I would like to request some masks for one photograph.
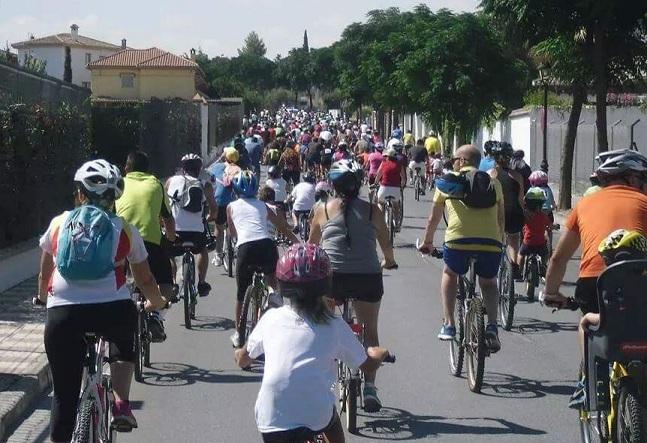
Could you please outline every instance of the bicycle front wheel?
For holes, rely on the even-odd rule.
[[[185,260],[183,260],[183,267],[182,271],[183,277],[183,295],[183,300],[185,328],[190,330],[192,326],[191,322],[192,318],[192,289],[193,284],[192,277],[192,273],[190,268],[190,264]]]
[[[526,287],[526,294],[528,302],[533,302],[535,297],[535,288],[538,287],[539,277],[538,263],[535,259],[527,258],[532,261],[528,262],[529,271],[527,276]]]
[[[235,253],[233,242],[231,238],[227,232],[226,237],[226,257],[224,262],[229,278],[234,277],[234,273]]]
[[[418,176],[417,175],[414,181],[414,197],[416,201],[419,201],[420,199],[420,180]]]
[[[387,210],[385,212],[386,222],[389,234],[389,240],[392,247],[394,243],[395,227],[393,216],[393,208],[391,205],[387,205],[385,209]]]
[[[465,326],[465,311],[464,307],[465,291],[465,287],[463,279],[459,277],[459,294],[456,301],[455,310],[455,314],[456,336],[450,343],[449,361],[450,373],[458,378],[461,375],[464,361],[465,347],[464,349]]]
[[[239,342],[242,346],[244,344],[258,321],[261,306],[260,305],[263,295],[260,291],[260,289],[250,284],[246,291],[238,326]]]
[[[484,310],[481,298],[477,297],[471,300],[467,310],[465,326],[466,332],[467,374],[469,390],[478,394],[481,390],[483,382],[486,348],[485,337]]]
[[[621,384],[618,399],[618,410],[616,426],[616,441],[620,443],[628,442],[638,442],[642,443],[647,441],[647,434],[645,431],[644,417],[645,411],[633,393],[625,386]]]
[[[80,405],[76,419],[77,423],[74,441],[78,443],[94,443],[98,440],[99,434],[97,431],[97,427],[99,423],[99,417],[97,417],[97,408],[93,400],[87,399]]]
[[[145,354],[144,347],[144,342],[143,337],[144,331],[145,313],[142,311],[138,312],[137,327],[135,333],[135,353],[136,355],[135,372],[134,376],[136,381],[141,383],[143,380],[144,354]]]
[[[498,276],[499,298],[499,313],[500,321],[504,329],[509,331],[512,327],[514,318],[515,299],[514,276],[513,277],[511,266],[507,259],[504,258]]]
[[[358,378],[350,376],[348,380],[348,384],[346,396],[346,403],[345,407],[346,411],[346,426],[349,433],[354,434],[357,432],[357,401],[359,393],[359,387]]]

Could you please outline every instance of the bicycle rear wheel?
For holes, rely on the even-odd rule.
[[[467,376],[469,389],[473,392],[480,393],[483,381],[486,347],[485,338],[484,309],[480,298],[476,297],[471,300],[467,310],[465,326],[466,332]]]
[[[76,422],[77,422],[75,436],[73,436],[73,441],[80,443],[95,443],[98,439],[99,435],[97,427],[99,420],[97,416],[97,408],[93,400],[87,399],[80,405],[77,415]]]
[[[528,267],[528,271],[526,281],[526,294],[528,302],[533,302],[535,297],[535,289],[539,284],[539,274],[538,263],[536,259],[532,256],[527,258],[529,259]]]
[[[345,410],[346,408],[346,426],[349,433],[354,434],[357,432],[357,408],[358,404],[357,401],[359,393],[359,384],[357,378],[350,376],[349,375],[348,382]]]
[[[450,343],[449,361],[450,373],[458,378],[461,375],[464,361],[465,349],[464,345],[465,329],[465,311],[464,307],[465,291],[465,287],[463,279],[459,277],[459,293],[457,297],[455,308],[455,314],[456,336]]]
[[[420,179],[418,175],[417,175],[414,180],[414,197],[416,201],[419,201],[420,199]]]
[[[504,329],[509,331],[512,327],[514,318],[514,310],[516,302],[515,297],[514,278],[510,264],[506,256],[503,258],[498,276],[499,298],[499,313],[500,321]]]
[[[192,287],[194,283],[192,279],[192,272],[189,263],[185,260],[183,260],[183,267],[182,272],[183,278],[182,293],[183,301],[184,313],[185,329],[191,329],[192,311]]]
[[[138,312],[137,327],[135,333],[135,353],[136,355],[135,372],[134,376],[136,381],[141,383],[143,380],[144,354],[145,355],[143,335],[144,334],[145,312],[143,311]]]
[[[642,443],[647,441],[647,434],[645,431],[645,426],[644,417],[645,411],[633,393],[625,386],[621,384],[619,392],[617,407],[616,434],[618,443],[631,443],[638,442]]]
[[[246,291],[238,326],[239,342],[242,346],[244,344],[258,321],[261,305],[260,307],[260,302],[263,298],[263,294],[259,293],[260,289],[250,285]]]
[[[389,234],[389,240],[392,247],[394,243],[395,227],[393,216],[393,209],[392,205],[388,204],[385,208],[385,215],[387,227]]]

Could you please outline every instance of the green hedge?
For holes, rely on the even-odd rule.
[[[0,196],[0,248],[32,238],[45,230],[49,221],[53,216],[72,205],[72,189],[73,174],[80,164],[88,158],[89,152],[88,122],[85,114],[75,107],[64,103],[53,110],[39,105],[11,104],[0,104]]]

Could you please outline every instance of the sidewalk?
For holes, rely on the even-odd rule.
[[[34,277],[0,294],[0,441],[4,441],[9,430],[16,425],[18,419],[43,392],[51,386],[51,377],[44,349],[43,338],[44,322],[46,315],[46,309],[42,308],[35,309],[31,304],[31,297],[37,293],[37,281]]]

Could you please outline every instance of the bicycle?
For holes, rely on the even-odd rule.
[[[192,325],[191,326],[192,319],[195,319],[195,313],[197,302],[197,291],[195,279],[195,260],[192,251],[195,247],[194,242],[184,242],[179,246],[183,249],[182,264],[182,285],[180,289],[180,293],[183,300],[185,329],[191,329]]]
[[[307,242],[309,237],[310,229],[309,216],[309,212],[303,212],[299,213],[298,222],[298,231],[301,239],[305,242]]]
[[[114,432],[131,432],[131,428],[118,429],[111,425],[112,415],[112,407],[114,403],[114,396],[112,388],[110,374],[102,369],[107,362],[106,351],[108,346],[107,341],[93,333],[86,333],[84,338],[86,343],[86,350],[83,368],[83,375],[81,391],[78,403],[75,428],[72,437],[72,441],[78,443],[93,443],[97,442],[108,443],[115,441]]]
[[[450,373],[456,377],[461,377],[464,363],[467,367],[467,376],[468,386],[471,392],[479,393],[482,387],[485,367],[485,358],[491,355],[490,351],[485,339],[485,312],[484,301],[481,293],[476,291],[475,257],[471,257],[467,274],[458,276],[458,287],[455,308],[456,337],[450,341],[449,352],[449,363]],[[426,254],[438,259],[443,259],[443,253],[436,249],[421,253]],[[416,242],[416,250],[420,247],[419,238]]]
[[[540,254],[534,253],[526,257],[523,272],[523,278],[526,285],[526,294],[528,302],[533,302],[535,297],[535,289],[539,287],[542,274],[543,274],[544,265],[543,260]]]
[[[150,367],[150,346],[152,341],[152,337],[148,327],[148,323],[149,313],[146,312],[144,308],[145,304],[145,299],[139,288],[134,288],[132,292],[132,296],[135,301],[138,310],[137,323],[137,328],[135,332],[135,353],[137,359],[135,363],[135,381],[142,383],[144,378],[143,373],[144,367]]]
[[[508,331],[512,328],[514,317],[514,312],[516,304],[516,298],[514,277],[512,268],[512,264],[508,256],[507,250],[504,245],[504,252],[502,255],[501,264],[497,276],[499,292],[499,319],[504,329]]]
[[[239,337],[239,343],[243,345],[258,322],[262,314],[270,305],[270,292],[265,280],[265,276],[261,268],[255,268],[253,272],[252,282],[246,290],[238,326],[237,330]]]
[[[345,424],[349,433],[354,434],[357,432],[357,410],[359,406],[363,408],[362,385],[364,382],[364,375],[359,369],[353,370],[342,361],[338,361],[338,378],[337,382],[339,390],[340,415],[345,414]],[[346,298],[342,303],[341,308],[342,317],[347,323],[363,345],[365,341],[364,332],[364,325],[359,323],[352,307],[351,299]],[[391,354],[383,361],[389,363],[395,363],[396,359],[395,355]]]
[[[230,234],[226,224],[225,224],[224,228],[223,245],[224,253],[223,266],[227,274],[230,278],[234,277],[235,273],[234,266],[235,268],[235,258],[236,254],[235,247],[235,239],[232,238]]]
[[[425,188],[425,184],[423,182],[423,178],[421,175],[420,168],[416,167],[413,181],[414,193],[414,197],[416,201],[420,201],[420,195],[424,193]]]

